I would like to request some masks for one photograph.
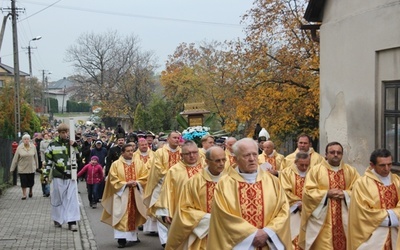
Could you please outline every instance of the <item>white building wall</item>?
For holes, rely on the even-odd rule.
[[[345,149],[344,160],[358,169],[360,173],[364,172],[369,163],[369,155],[375,148],[382,147],[382,134],[381,129],[383,120],[382,111],[382,83],[385,79],[400,80],[400,74],[399,64],[393,61],[393,51],[400,47],[400,0],[376,0],[372,1],[358,0],[328,0],[324,10],[324,16],[320,31],[321,60],[320,65],[321,70],[320,89],[321,93],[320,108],[320,153],[325,152],[325,147],[328,142],[335,141],[342,143]]]

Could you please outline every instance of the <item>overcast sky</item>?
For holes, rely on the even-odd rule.
[[[37,47],[32,52],[32,72],[35,77],[42,78],[41,70],[46,70],[50,72],[49,81],[55,81],[73,74],[73,70],[69,63],[64,62],[66,50],[70,45],[74,44],[80,34],[89,32],[102,33],[109,30],[116,30],[123,36],[134,33],[141,41],[141,46],[144,51],[154,51],[163,70],[167,58],[181,42],[197,42],[215,40],[219,41],[230,40],[244,36],[243,30],[244,26],[240,24],[241,18],[252,6],[252,0],[133,0],[116,0],[112,1],[96,0],[17,0],[17,7],[26,9],[19,15],[18,28],[18,37],[20,70],[29,73],[29,67],[27,50],[21,47],[28,47],[30,40],[37,36],[42,36],[41,40],[30,42],[31,47]],[[7,24],[2,48],[0,52],[1,62],[13,67],[11,19]],[[2,0],[2,8],[11,7],[11,0]],[[8,13],[3,11],[3,16]]]

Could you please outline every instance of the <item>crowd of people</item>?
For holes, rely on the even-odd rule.
[[[80,218],[77,196],[77,180],[73,179],[71,151],[76,148],[79,170],[77,175],[78,179],[86,175],[86,181],[90,206],[95,209],[100,199],[103,210],[100,220],[113,228],[118,248],[124,248],[131,242],[139,242],[138,231],[158,233],[161,245],[167,249],[329,249],[335,250],[354,249],[397,249],[400,244],[399,228],[400,208],[400,177],[391,173],[392,159],[391,153],[385,149],[377,149],[371,153],[370,164],[361,176],[356,169],[343,161],[344,148],[339,142],[327,143],[324,156],[313,150],[310,136],[303,134],[298,137],[296,150],[285,157],[277,152],[268,134],[252,138],[237,139],[230,136],[218,145],[214,136],[206,135],[201,140],[201,146],[190,140],[185,141],[177,130],[165,136],[155,135],[150,132],[127,134],[119,127],[114,131],[95,130],[77,135],[74,141],[68,138],[68,125],[60,124],[55,135],[45,133],[44,138],[38,144],[36,136],[31,142],[29,135],[24,135],[23,142],[18,148],[13,160],[11,171],[17,167],[21,177],[22,199],[26,199],[27,189],[32,197],[33,175],[36,170],[42,173],[43,196],[50,196],[52,207],[51,217],[57,228],[67,223],[71,231],[77,231],[76,223]]]

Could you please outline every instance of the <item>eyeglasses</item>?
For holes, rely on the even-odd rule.
[[[180,153],[185,156],[192,155],[196,155],[200,152],[198,151],[191,151],[193,152]]]

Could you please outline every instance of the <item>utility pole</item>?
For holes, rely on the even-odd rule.
[[[35,37],[30,40],[29,39],[28,47],[21,47],[24,49],[28,49],[29,68],[29,79],[30,97],[31,108],[35,109],[34,100],[34,88],[32,79],[33,75],[32,70],[32,63],[31,59],[32,49],[36,49],[36,47],[33,47],[30,45],[31,41],[36,41],[41,39],[42,37],[40,36],[36,36],[38,37]]]
[[[17,22],[18,12],[24,11],[24,9],[16,8],[15,0],[11,0],[11,8],[2,8],[2,11],[7,11],[11,12],[7,16],[11,15],[12,19],[13,48],[14,70],[14,80],[15,84],[14,95],[14,126],[15,138],[18,139],[21,135],[21,128],[20,105],[20,81],[19,58],[18,45],[17,26]],[[4,30],[6,22],[6,18],[4,16],[2,29],[1,34],[1,41],[4,34]]]
[[[49,113],[50,109],[50,103],[49,98],[47,78],[46,74],[50,74],[52,73],[47,71],[49,70],[41,70],[42,72],[42,79],[43,93],[42,104],[43,110],[43,114],[48,113]],[[48,100],[46,102],[46,96]],[[47,72],[49,73],[46,73]],[[46,92],[46,95],[45,94]]]
[[[20,104],[20,81],[19,58],[18,47],[17,24],[17,11],[15,3],[15,0],[11,0],[11,6],[12,24],[13,42],[14,62],[14,66],[15,96],[15,113],[14,117],[15,121],[14,127],[15,131],[15,137],[16,139],[20,138],[21,134],[21,127]]]

